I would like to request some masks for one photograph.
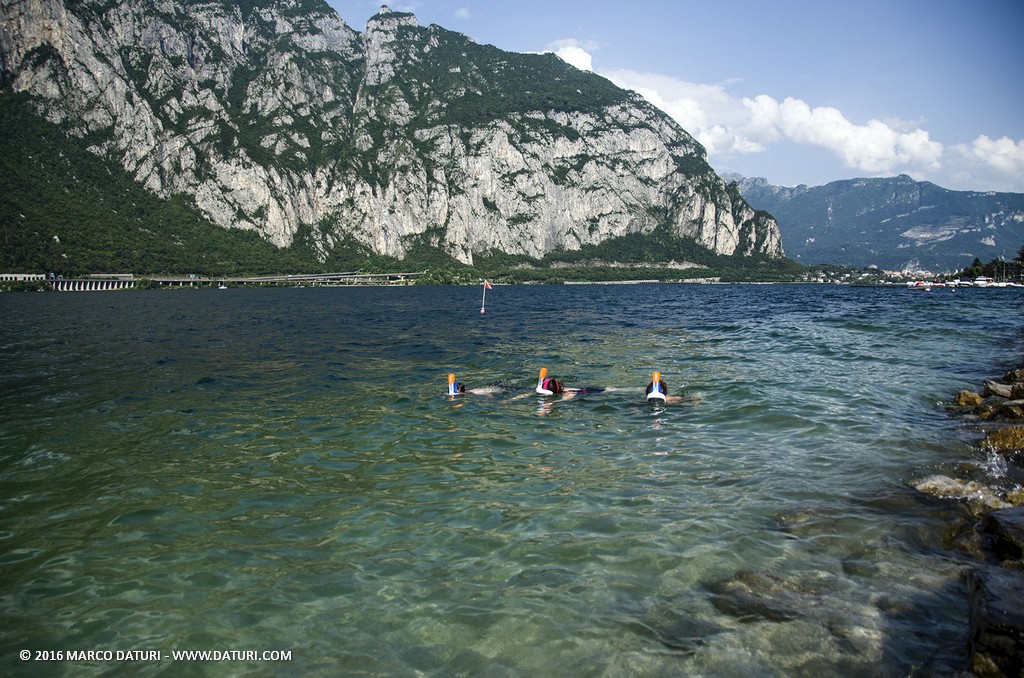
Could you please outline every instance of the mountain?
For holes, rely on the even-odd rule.
[[[497,251],[534,257],[580,249],[639,233],[697,243],[714,254],[782,258],[778,225],[769,214],[755,210],[708,166],[704,149],[662,111],[599,76],[577,70],[554,56],[508,53],[435,25],[420,27],[414,15],[381,8],[362,34],[352,30],[323,0],[275,0],[115,3],[104,0],[9,0],[0,6],[0,97],[27,96],[34,111],[96,155],[115,162],[144,187],[161,198],[186,197],[206,219],[222,227],[253,232],[280,248],[310,248],[322,263],[343,249],[401,257],[416,247],[435,247],[468,264],[478,255]]]
[[[726,173],[721,176],[728,182],[737,182],[741,193],[749,203],[758,205],[758,208],[772,213],[784,203],[810,190],[808,186],[803,184],[793,187],[771,185],[765,178],[758,177],[754,178],[748,178],[735,173]]]
[[[816,187],[799,186],[791,188],[772,186],[763,178],[748,179],[732,176],[745,198],[755,207],[771,212],[778,220],[785,250],[790,257],[805,264],[831,263],[855,267],[877,266],[886,270],[925,270],[935,272],[956,272],[970,265],[975,257],[987,262],[1000,258],[1013,261],[1024,242],[1024,194],[1008,193],[954,191],[902,175],[898,177],[839,181]]]

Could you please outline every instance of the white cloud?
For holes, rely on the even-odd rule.
[[[1024,140],[1016,142],[1005,136],[994,140],[985,135],[980,135],[969,147],[963,146],[956,147],[964,156],[998,171],[1010,175],[1024,175]]]
[[[901,171],[933,171],[939,168],[943,152],[943,145],[930,139],[928,132],[919,128],[904,132],[892,124],[875,119],[860,126],[848,120],[839,110],[829,107],[812,107],[800,99],[788,98],[780,102],[765,94],[752,98],[737,97],[721,86],[689,83],[665,76],[621,70],[605,74],[616,84],[636,91],[670,115],[705,146],[710,156],[758,153],[783,140],[827,149],[840,158],[847,167],[872,174],[891,173]]]
[[[548,51],[552,52],[569,64],[581,70],[588,71],[593,71],[592,62],[592,57],[587,48],[576,40],[571,39],[555,41],[548,46]]]
[[[952,167],[951,180],[957,183],[976,190],[983,185],[986,190],[1024,192],[1024,141],[1015,141],[1005,136],[994,140],[986,135],[981,135],[969,144],[961,144],[950,147],[948,165]]]
[[[1024,142],[1004,137],[995,140],[983,135],[970,144],[947,147],[932,138],[921,122],[872,119],[861,125],[850,121],[836,108],[825,106],[813,107],[801,99],[789,97],[779,101],[770,96],[740,97],[730,92],[725,84],[698,84],[663,75],[625,70],[601,72],[617,85],[637,92],[673,118],[705,147],[712,162],[768,151],[772,146],[785,142],[824,149],[836,156],[846,167],[859,173],[874,175],[909,174],[919,179],[929,178],[947,187],[972,188],[991,186],[993,190],[1024,191]],[[591,51],[598,46],[564,39],[548,47],[568,63],[585,70],[593,70]]]
[[[696,84],[657,74],[641,74],[630,71],[613,71],[603,74],[619,86],[636,91],[676,120],[682,127],[696,136],[710,153],[725,152],[750,145],[749,152],[764,150],[757,139],[737,137],[736,131],[742,120],[741,107],[736,106],[736,101],[721,86]]]
[[[873,119],[862,125],[856,125],[845,118],[839,110],[829,107],[811,107],[800,99],[786,98],[778,107],[778,127],[786,138],[798,143],[809,144],[827,149],[839,157],[847,167],[875,174],[890,173],[909,170],[934,171],[940,169],[943,150],[943,144],[930,140],[928,132],[918,128],[908,132],[901,132],[881,120]],[[757,99],[770,99],[762,96]]]
[[[463,7],[458,9],[454,12],[455,17],[462,20],[467,20],[472,18],[471,11],[467,8]]]
[[[588,71],[593,71],[592,58],[586,51],[581,48],[572,46],[568,46],[555,51],[558,56],[571,65],[581,70]]]

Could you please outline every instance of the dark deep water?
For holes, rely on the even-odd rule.
[[[493,288],[480,315],[480,287],[144,291],[0,295],[0,672],[9,675],[193,674],[208,675],[893,675],[966,668],[966,558],[940,546],[956,508],[916,496],[907,480],[983,462],[970,430],[940,407],[952,395],[1008,368],[1021,353],[1019,293],[1012,290],[919,291],[818,286],[597,285]],[[572,386],[606,386],[615,389],[563,402],[511,397],[531,390],[542,365]],[[159,650],[156,661],[21,661],[20,651]],[[181,650],[290,651],[290,661],[187,662],[170,654]],[[648,408],[641,394],[652,370],[660,370],[673,392],[699,397],[697,405]],[[448,371],[472,386],[502,386],[497,396],[444,397]]]

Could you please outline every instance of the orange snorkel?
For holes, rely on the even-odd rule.
[[[544,388],[544,383],[547,372],[547,368],[541,368],[540,370],[538,382],[536,387],[535,392],[542,395],[554,395],[554,392],[548,389]]]

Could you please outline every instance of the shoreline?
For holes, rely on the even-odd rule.
[[[964,509],[969,527],[950,525],[951,543],[944,548],[967,554],[975,563],[964,572],[968,587],[969,641],[969,661],[972,673],[987,678],[1024,676],[1024,371],[1023,367],[1009,370],[1001,380],[985,379],[982,391],[961,390],[946,408],[950,413],[976,425],[981,438],[977,446],[979,452],[988,456],[986,478],[963,480],[935,474],[907,484],[922,494],[942,500],[958,502]],[[992,475],[1002,482],[994,485]]]

